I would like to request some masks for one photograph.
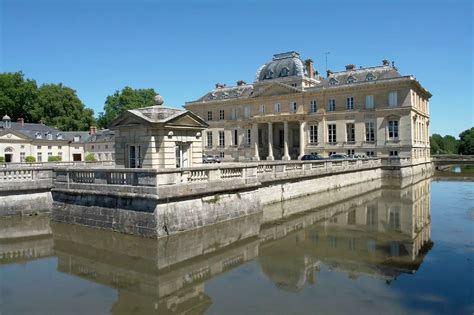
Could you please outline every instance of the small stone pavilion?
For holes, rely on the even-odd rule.
[[[155,106],[139,108],[127,111],[123,113],[111,123],[110,128],[115,131],[115,147],[116,167],[121,168],[178,168],[195,166],[202,163],[202,131],[209,126],[198,116],[187,110],[163,107],[163,98],[159,95],[155,95]]]

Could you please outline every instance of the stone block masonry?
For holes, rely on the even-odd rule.
[[[428,174],[431,163],[418,164],[414,166],[406,161],[384,161],[374,158],[364,159],[310,161],[268,162],[157,170],[149,169],[58,169],[52,193],[54,201],[52,215],[54,221],[83,225],[153,238],[171,235],[262,212],[263,206],[350,186],[360,183],[368,183],[379,180],[385,176],[398,177],[419,172]]]

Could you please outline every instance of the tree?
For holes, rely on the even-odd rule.
[[[27,121],[31,121],[32,118],[30,112],[37,104],[37,93],[38,91],[36,81],[27,79],[26,81],[22,72],[18,72],[14,73],[0,73],[0,116],[7,114],[14,120],[19,118],[23,118]]]
[[[471,127],[471,128],[464,131],[459,135],[460,139],[459,150],[459,154],[468,155],[474,155],[474,127]]]
[[[109,126],[110,122],[119,116],[123,112],[130,109],[134,109],[142,107],[152,106],[154,103],[154,97],[157,93],[152,89],[133,89],[127,86],[120,91],[116,91],[113,95],[107,97],[104,106],[104,112],[99,114],[98,122],[100,127],[105,128]]]
[[[88,162],[95,162],[98,160],[94,157],[96,156],[92,153],[90,153],[85,156],[85,161]]]
[[[43,84],[38,91],[37,104],[39,105],[30,111],[33,120],[38,122],[41,121],[46,124],[66,131],[83,130],[87,130],[91,125],[95,125],[95,121],[93,115],[93,111],[85,107],[81,101],[77,96],[74,90],[61,84]]]
[[[451,135],[447,135],[443,137],[441,135],[437,134],[433,134],[430,138],[431,154],[457,154],[458,151],[459,141],[452,136]]]

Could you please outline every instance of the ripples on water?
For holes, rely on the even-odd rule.
[[[167,238],[158,241],[82,227],[49,222],[47,217],[0,219],[0,314],[203,314],[355,314],[431,314],[470,314],[474,311],[473,278],[474,243],[472,214],[474,202],[474,184],[470,182],[451,182],[425,180],[403,188],[374,182],[265,207],[260,214]]]

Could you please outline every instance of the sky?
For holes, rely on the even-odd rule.
[[[360,66],[380,65],[382,59],[394,60],[395,64],[403,75],[413,74],[433,95],[430,102],[430,133],[458,135],[462,131],[473,126],[473,1],[451,0],[427,0],[297,1],[243,0],[239,1],[193,0],[186,1],[116,0],[0,0],[0,72],[22,71],[27,78],[35,79],[38,83],[62,83],[76,90],[81,100],[97,114],[102,111],[106,97],[126,86],[137,88],[153,88],[164,97],[166,106],[181,107],[187,101],[195,100],[211,90],[217,82],[233,85],[239,80],[254,82],[256,70],[263,64],[271,60],[273,54],[293,50],[299,52],[303,59],[312,58],[318,71],[325,74],[325,56],[328,51],[328,68],[334,71],[343,70],[345,65],[350,63]]]

